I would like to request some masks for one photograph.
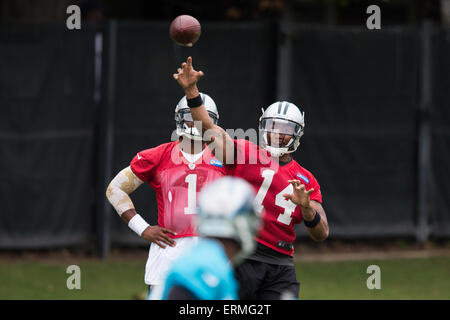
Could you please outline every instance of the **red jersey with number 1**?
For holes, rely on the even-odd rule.
[[[168,235],[173,238],[192,236],[197,236],[194,219],[196,211],[198,195],[202,188],[216,179],[226,174],[226,171],[222,164],[214,157],[208,148],[205,148],[202,157],[192,164],[188,162],[181,152],[178,141],[164,144],[157,147],[141,151],[132,160],[130,166],[135,175],[140,179],[147,182],[155,191],[157,200],[158,212],[158,225],[162,227],[170,229],[177,232],[177,236]]]
[[[250,141],[240,139],[235,141],[237,153],[235,163],[228,167],[230,175],[241,177],[250,183],[253,187],[256,193],[255,202],[259,211],[264,217],[264,223],[262,229],[256,238],[258,242],[284,254],[293,255],[293,245],[295,238],[294,224],[302,222],[302,215],[301,208],[290,201],[285,199],[282,195],[287,193],[289,194],[293,193],[293,186],[287,181],[295,179],[299,180],[306,186],[306,190],[314,189],[313,193],[310,195],[310,199],[322,203],[322,197],[319,184],[313,175],[307,170],[301,166],[293,159],[289,163],[280,166],[277,160],[272,157],[266,151]],[[288,248],[282,244],[292,245],[292,248]]]

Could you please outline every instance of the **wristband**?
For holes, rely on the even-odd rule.
[[[309,228],[313,228],[320,222],[321,218],[320,214],[317,213],[317,210],[315,213],[314,219],[311,221],[304,220],[304,222],[305,226]]]
[[[191,99],[187,99],[187,103],[189,108],[193,108],[200,107],[203,103],[203,101],[200,95],[199,95],[196,97]]]
[[[133,216],[128,223],[128,227],[134,231],[134,232],[140,236],[141,236],[144,230],[149,226],[151,226],[138,214],[137,214]]]

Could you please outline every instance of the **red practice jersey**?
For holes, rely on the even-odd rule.
[[[235,163],[228,167],[230,175],[241,177],[250,183],[253,187],[256,193],[255,202],[258,208],[259,213],[263,215],[264,219],[264,224],[262,229],[256,239],[258,242],[284,254],[293,255],[293,244],[295,240],[294,224],[302,222],[302,214],[300,206],[296,206],[293,202],[285,199],[282,195],[287,193],[289,194],[293,193],[293,186],[287,181],[295,179],[299,180],[306,186],[306,190],[314,188],[313,192],[310,196],[310,200],[315,200],[322,203],[322,197],[319,184],[313,175],[307,170],[301,166],[293,159],[287,164],[280,166],[277,161],[268,154],[266,150],[251,142],[243,139],[235,140],[237,153]]]
[[[133,159],[130,166],[135,175],[143,181],[147,181],[155,191],[157,200],[158,212],[158,225],[162,227],[170,229],[176,232],[177,236],[168,235],[174,238],[197,235],[195,227],[195,222],[194,218],[196,213],[197,201],[198,195],[202,188],[216,179],[226,174],[226,170],[222,164],[214,157],[208,148],[205,148],[203,155],[195,163],[191,164],[185,159],[181,152],[178,141],[164,144],[157,147],[141,151]]]

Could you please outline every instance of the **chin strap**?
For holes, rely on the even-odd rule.
[[[177,132],[178,136],[185,136],[193,140],[201,140],[203,139],[199,132],[197,128],[193,127],[189,127],[185,122],[183,125],[183,128],[177,127]]]
[[[288,150],[288,148],[277,148],[269,146],[265,146],[267,147],[265,149],[274,157],[278,158],[282,156],[287,153],[289,153]]]
[[[293,151],[289,151],[289,147],[293,144],[295,139],[293,138],[290,139],[290,140],[285,147],[275,147],[268,145],[268,141],[267,136],[268,132],[265,132],[264,136],[265,144],[265,148],[272,156],[277,158],[282,156],[287,153],[291,153]]]

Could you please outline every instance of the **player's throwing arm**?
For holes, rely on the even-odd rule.
[[[181,66],[173,76],[180,86],[184,89],[190,111],[195,122],[195,125],[204,138],[204,141],[214,142],[214,145],[210,148],[216,158],[224,164],[231,163],[234,161],[234,142],[224,129],[214,124],[211,120],[199,94],[197,83],[205,74],[201,71],[197,71],[193,68],[192,61],[192,57],[188,57],[186,62],[183,62]]]

